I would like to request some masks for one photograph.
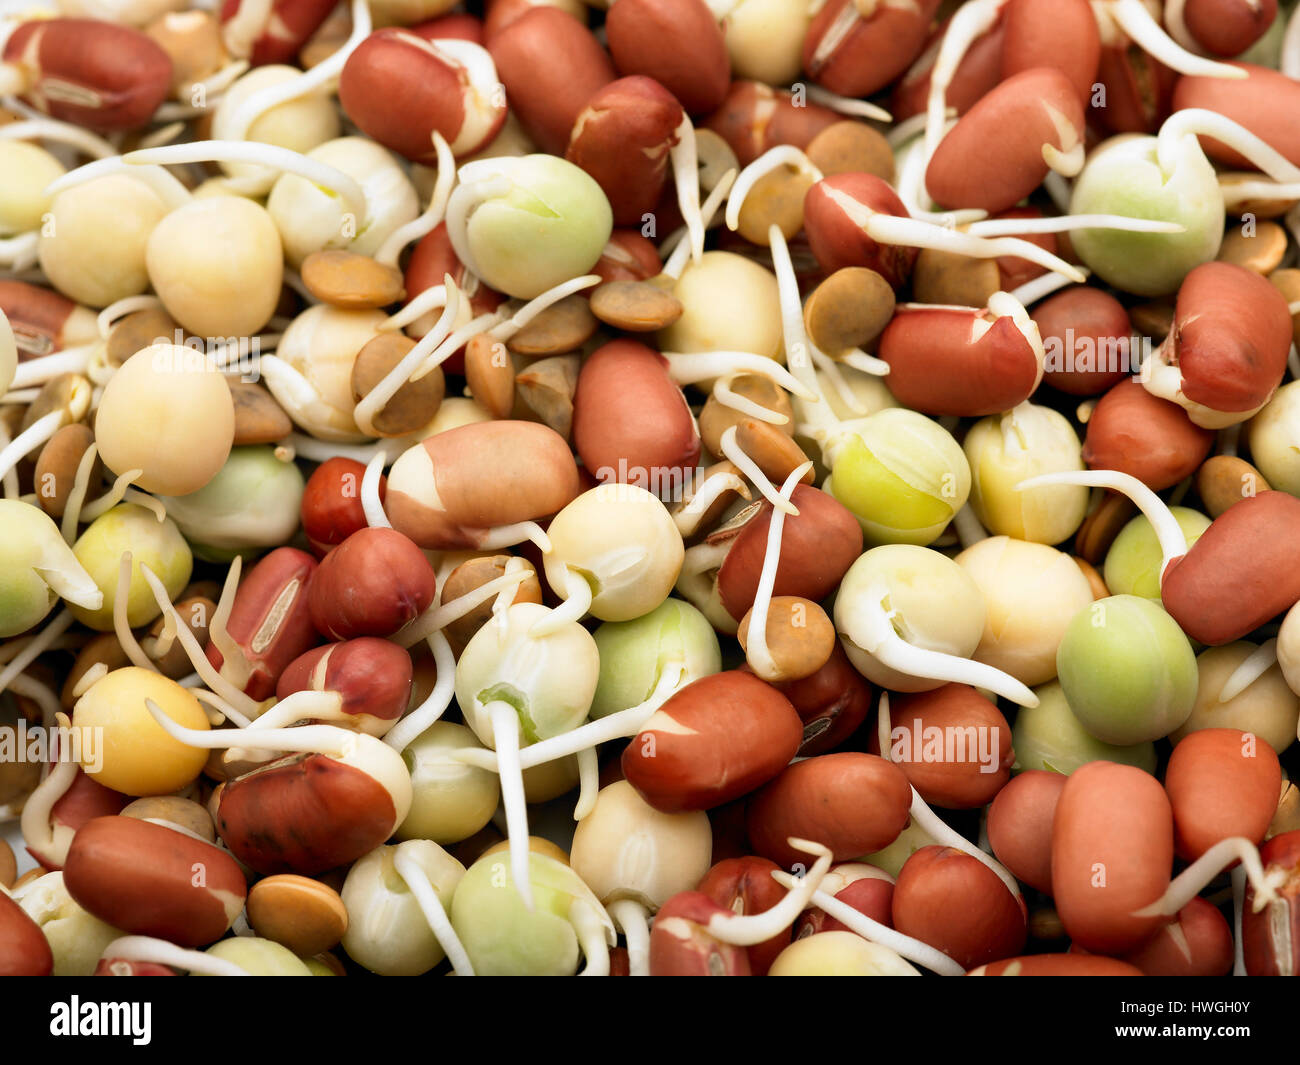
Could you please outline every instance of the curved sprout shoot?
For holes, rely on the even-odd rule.
[[[362,480],[360,498],[367,525],[372,528],[393,528],[385,513],[379,493],[380,480],[386,461],[386,453],[379,453],[367,464]]]
[[[1027,307],[1072,284],[1071,280],[1059,274],[1049,272],[1029,280],[1010,292],[1011,296],[1020,304]],[[1084,268],[1085,274],[1091,272]]]
[[[684,538],[691,536],[698,530],[700,521],[723,494],[729,491],[734,491],[747,501],[752,498],[747,483],[737,475],[726,471],[720,471],[709,476],[697,489],[684,506],[673,514],[674,523]]]
[[[1224,63],[1212,61],[1187,51],[1168,35],[1140,0],[1105,0],[1105,9],[1123,31],[1140,47],[1155,59],[1179,73],[1191,76],[1216,77],[1228,79],[1241,79],[1247,77],[1247,72]]]
[[[1244,959],[1243,917],[1244,913],[1244,896],[1247,876],[1243,866],[1237,866],[1230,872],[1233,906],[1234,976],[1247,976]]]
[[[475,976],[471,961],[426,873],[409,853],[398,847],[395,853],[394,864],[395,870],[411,891],[435,938],[451,963],[456,974],[460,976]]]
[[[119,960],[158,964],[185,970],[190,973],[211,976],[250,976],[250,973],[229,961],[204,952],[182,948],[166,940],[140,935],[128,935],[112,941],[104,949],[100,960],[107,961]]]
[[[704,352],[684,353],[665,351],[661,353],[668,359],[670,376],[679,384],[692,384],[715,377],[741,373],[767,377],[804,400],[813,401],[819,398],[779,363],[768,357],[750,352],[722,350]]]
[[[534,639],[555,633],[566,625],[580,622],[590,609],[593,599],[593,591],[589,582],[569,565],[564,565],[563,588],[554,589],[563,599],[560,605],[531,626],[528,635]]]
[[[35,853],[47,853],[53,848],[55,841],[51,817],[53,807],[70,790],[78,771],[78,764],[69,757],[61,745],[50,772],[25,801],[21,815],[20,828],[24,843]],[[71,725],[70,717],[60,711],[55,714],[54,719],[63,735],[67,735]]]
[[[150,672],[160,672],[157,665],[142,649],[128,623],[128,604],[131,579],[132,553],[128,550],[123,552],[119,564],[112,615],[115,634],[122,649],[131,663],[135,666]]]
[[[842,114],[885,123],[892,122],[892,113],[868,101],[842,96],[815,84],[808,83],[803,85],[806,98],[810,101]]]
[[[525,566],[521,566],[483,584],[446,603],[431,606],[424,615],[414,620],[391,638],[400,646],[408,648],[437,633],[500,592],[514,589],[534,572]]]
[[[964,56],[977,39],[990,31],[996,23],[1007,0],[975,0],[958,8],[949,22],[930,73],[930,85],[924,117],[923,159],[928,166],[944,134],[947,111],[946,93]]]
[[[49,118],[40,118],[10,123],[0,128],[0,140],[24,140],[35,137],[48,141],[69,145],[98,160],[118,155],[117,149],[106,140],[78,126]]]
[[[765,552],[757,588],[751,609],[747,651],[747,658],[755,673],[766,681],[780,679],[780,672],[770,652],[766,639],[766,628],[776,575],[779,564],[785,512],[782,508],[775,508],[771,516]],[[806,473],[813,468],[813,463],[809,461],[800,465],[790,473],[779,492],[779,499],[788,504],[795,487]],[[727,431],[734,433],[734,428]]]
[[[501,792],[506,818],[512,876],[516,888],[526,909],[532,912],[535,908],[530,874],[528,821],[520,760],[520,727],[517,712],[508,703],[493,701],[484,708],[492,726],[493,743],[498,759]]]
[[[861,372],[874,376],[888,376],[890,368],[888,363],[857,348],[854,348],[839,356],[837,360]]]
[[[722,942],[737,946],[751,946],[759,944],[790,927],[808,905],[832,863],[832,852],[822,844],[789,836],[786,843],[793,848],[818,857],[814,865],[776,905],[761,913],[751,915],[715,914],[707,925],[708,933]]]
[[[543,554],[551,554],[552,546],[548,536],[539,524],[532,520],[508,525],[491,527],[477,545],[479,550],[497,550],[529,541],[536,545]]]
[[[15,389],[41,385],[56,377],[66,373],[80,373],[84,374],[90,363],[94,345],[84,345],[66,349],[57,353],[26,361],[18,364],[10,387]]]
[[[766,176],[782,167],[790,167],[815,182],[822,180],[824,175],[808,158],[800,148],[786,144],[771,148],[741,170],[732,187],[728,197],[724,223],[733,231],[738,228],[741,209],[746,198],[756,184]]]
[[[722,405],[738,411],[750,418],[774,425],[788,425],[788,417],[761,405],[735,392],[731,386],[740,374],[730,374],[716,379],[711,394]]]
[[[911,787],[912,803],[909,811],[913,822],[938,843],[962,851],[979,861],[993,872],[1002,882],[1016,899],[1021,899],[1021,891],[1015,878],[998,862],[953,829],[932,811],[914,787]]]
[[[410,381],[418,381],[457,351],[474,336],[491,328],[501,321],[501,314],[494,312],[490,312],[473,319],[467,324],[452,332],[425,360],[423,364],[410,377]]]
[[[576,897],[570,906],[569,919],[578,939],[585,961],[585,967],[577,974],[581,976],[610,976],[609,931],[602,914],[598,913],[588,900]]]
[[[607,912],[626,937],[630,976],[650,976],[649,949],[650,939],[646,908],[634,899],[623,898],[614,900],[607,904]]]
[[[678,203],[687,231],[692,261],[698,262],[703,254],[705,235],[705,224],[701,211],[698,161],[694,126],[683,110],[682,120],[674,132],[677,141],[669,149]]]
[[[124,174],[138,179],[154,191],[170,210],[186,204],[191,198],[191,192],[182,183],[161,165],[144,165],[128,163],[124,156],[114,155],[84,165],[68,172],[48,185],[43,191],[46,196],[53,197],[64,190],[104,176]],[[149,149],[150,152],[171,151],[180,146],[170,146],[165,148]]]
[[[792,516],[798,516],[799,510],[772,483],[765,473],[741,448],[736,440],[738,430],[736,426],[730,426],[721,436],[720,445],[723,456],[734,464],[754,485],[776,510]]]
[[[420,239],[436,228],[443,221],[456,177],[456,166],[451,150],[445,139],[439,131],[433,130],[432,138],[438,157],[437,177],[428,208],[418,217],[394,231],[375,254],[374,259],[381,264],[396,268],[402,251],[408,245]]]
[[[1066,232],[1081,229],[1104,229],[1143,233],[1185,233],[1185,226],[1176,223],[1108,214],[1066,215],[1024,219],[990,219],[972,223],[964,229],[970,236],[995,237],[1022,234],[1040,234]]]
[[[62,426],[66,413],[60,410],[56,410],[43,415],[0,450],[0,478],[15,468],[22,459],[42,445]]]
[[[1188,108],[1176,112],[1162,125],[1157,136],[1157,160],[1165,174],[1173,174],[1177,169],[1186,139],[1197,136],[1209,136],[1229,146],[1247,158],[1252,165],[1277,182],[1292,184],[1300,182],[1300,169],[1261,138],[1225,116],[1203,108]]]
[[[575,821],[580,821],[589,815],[595,807],[599,788],[599,775],[600,769],[596,747],[589,747],[576,752],[576,758],[579,774],[579,795],[573,815]]]
[[[376,326],[377,332],[394,332],[411,324],[432,311],[445,308],[448,297],[445,285],[437,285],[424,290],[412,298],[399,310]]]
[[[1218,703],[1222,704],[1234,699],[1278,663],[1277,652],[1278,639],[1274,637],[1267,640],[1253,651],[1236,669],[1227,679],[1218,697]]]
[[[428,635],[428,645],[434,657],[436,672],[435,683],[428,697],[417,707],[405,715],[384,737],[384,742],[399,753],[441,718],[451,703],[454,693],[455,659],[448,641],[439,630]]]
[[[1234,861],[1239,861],[1246,877],[1254,889],[1253,912],[1258,912],[1278,897],[1277,891],[1285,882],[1289,873],[1284,869],[1265,870],[1256,847],[1251,841],[1243,837],[1228,837],[1212,846],[1173,880],[1162,897],[1150,905],[1133,912],[1134,917],[1174,916]]]
[[[700,213],[703,226],[707,229],[717,211],[730,192],[738,172],[734,167],[725,173],[701,205]],[[684,231],[665,260],[661,275],[674,280],[679,279],[691,256],[691,243]],[[665,244],[672,244],[674,238],[670,238]]]
[[[545,310],[571,295],[600,283],[600,275],[588,274],[564,282],[549,289],[526,303],[507,318],[487,331],[494,340],[508,340],[541,314]]]

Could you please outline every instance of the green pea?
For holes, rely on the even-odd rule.
[[[1192,712],[1198,689],[1196,659],[1189,641],[1175,621],[1155,602],[1129,594],[1102,599],[1079,611],[1070,622],[1057,653],[1058,677],[1071,709],[1091,736],[1111,744],[1130,745],[1162,738],[1182,725]]]
[[[1106,556],[1103,569],[1103,579],[1112,593],[1138,596],[1158,602],[1160,598],[1160,573],[1163,561],[1163,555],[1155,532],[1146,516],[1139,515],[1126,524],[1113,542]],[[1171,511],[1187,539],[1189,549],[1210,525],[1212,519],[1197,511],[1183,507],[1170,507]]]
[[[650,613],[632,621],[603,623],[594,634],[600,662],[600,674],[589,716],[594,719],[638,705],[648,699],[666,669],[679,664],[684,671],[681,685],[721,671],[721,654],[717,634],[699,609],[677,599],[668,599]]]
[[[208,948],[206,953],[227,961],[255,976],[313,976],[311,968],[287,948],[271,940],[255,937],[234,936],[221,941]]]
[[[1154,775],[1156,767],[1155,745],[1149,741],[1129,746],[1116,746],[1097,739],[1088,733],[1071,709],[1059,682],[1054,681],[1034,689],[1040,700],[1038,707],[1019,709],[1013,725],[1013,744],[1016,757],[1013,771],[1038,770],[1053,771],[1068,775],[1088,762],[1104,760],[1134,766]]]
[[[454,756],[455,750],[482,747],[468,726],[440,720],[415,738],[401,753],[412,780],[412,801],[409,813],[394,834],[398,840],[424,839],[445,845],[467,839],[486,825],[496,811],[500,798],[500,783],[496,773],[460,762]]]
[[[61,596],[85,609],[95,610],[102,606],[104,598],[101,588],[64,540],[53,520],[39,508],[20,500],[0,500],[0,609],[0,639],[19,635],[44,619]]]

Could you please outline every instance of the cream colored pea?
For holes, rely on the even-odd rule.
[[[412,780],[413,797],[410,812],[394,834],[398,840],[428,839],[441,844],[455,843],[468,838],[488,824],[499,803],[500,787],[498,774],[455,760],[455,750],[467,748],[481,749],[482,745],[467,726],[440,720],[413,740],[402,753]]]
[[[145,699],[153,700],[170,719],[183,727],[207,732],[209,725],[205,712],[195,696],[175,682],[159,674],[133,666],[115,670],[97,681],[76,703],[72,719],[73,728],[82,731],[80,757],[83,770],[97,782],[123,794],[135,796],[164,795],[177,791],[196,779],[207,761],[207,751],[187,746],[174,739],[152,718]]]
[[[1192,732],[1200,729],[1226,727],[1252,733],[1267,742],[1280,754],[1297,739],[1297,724],[1300,719],[1300,697],[1288,687],[1279,667],[1275,665],[1229,701],[1219,703],[1219,696],[1228,678],[1256,649],[1256,644],[1240,641],[1225,646],[1208,648],[1197,657],[1199,683],[1195,704],[1190,716],[1184,724],[1169,736],[1175,745]]]
[[[172,795],[142,797],[130,803],[121,811],[121,815],[140,819],[165,821],[211,842],[215,842],[215,828],[211,817],[205,808],[194,800]]]
[[[1089,581],[1070,556],[1046,545],[1000,536],[981,541],[959,554],[956,561],[977,584],[988,606],[983,634],[972,658],[1007,673],[1029,686],[1043,684],[1056,676],[1056,652],[1072,617],[1094,601]]]
[[[261,114],[240,137],[236,138],[232,120],[250,97],[263,90],[289,82],[301,75],[301,71],[292,66],[274,64],[256,67],[236,80],[223,95],[213,114],[211,137],[218,140],[238,139],[269,144],[305,154],[321,144],[338,137],[340,129],[339,114],[330,96],[324,93],[311,93],[273,107]],[[222,169],[250,193],[263,196],[269,191],[279,174],[271,168],[247,163],[221,163]]]
[[[292,874],[277,874],[259,881],[248,891],[247,906],[249,924],[261,936],[285,946],[296,955],[309,957],[329,949],[338,943],[348,928],[348,912],[339,894],[327,885],[309,878]]]
[[[1293,606],[1285,617],[1278,635],[1277,656],[1285,680],[1292,691],[1300,695],[1300,606]]]
[[[40,268],[59,291],[75,301],[100,309],[118,300],[145,292],[150,283],[145,259],[148,237],[168,211],[161,198],[145,182],[124,174],[110,174],[64,190],[54,197],[37,246]]]
[[[312,976],[312,972],[305,963],[285,947],[270,940],[256,937],[235,936],[223,940],[208,948],[206,953],[234,964],[254,976]],[[191,975],[201,976],[206,974],[196,973]]]
[[[46,187],[65,173],[65,168],[51,153],[36,145],[20,141],[0,141],[0,200],[0,236],[22,234],[38,228],[51,204],[51,198],[43,193]]]
[[[1278,389],[1267,405],[1249,421],[1248,434],[1251,454],[1256,466],[1272,488],[1300,496],[1300,381],[1292,381]]]
[[[805,0],[741,0],[736,4],[731,5],[722,23],[734,78],[759,81],[771,85],[785,85],[797,80],[802,70],[801,55],[802,45],[810,20],[812,8]]]
[[[819,933],[797,940],[779,954],[769,970],[769,976],[921,976],[917,970],[894,951],[845,930]]]
[[[41,929],[50,945],[54,960],[53,975],[87,977],[93,974],[103,951],[112,941],[126,934],[89,913],[72,898],[65,885],[62,872],[50,872],[39,876],[25,891],[20,901],[21,908]]]
[[[530,804],[537,804],[547,802],[566,794],[577,786],[579,779],[578,763],[575,754],[564,758],[556,759],[526,768],[522,774],[526,800]]]
[[[682,305],[683,313],[677,321],[658,334],[661,350],[680,352],[700,352],[716,350],[743,351],[780,359],[783,351],[783,336],[777,280],[771,272],[748,258],[730,252],[708,251],[697,262],[687,266],[672,292]]]
[[[145,491],[174,496],[186,495],[203,487],[225,466],[234,440],[234,407],[230,390],[221,374],[202,352],[171,344],[154,344],[134,354],[109,380],[100,402],[95,425],[97,443],[105,465],[118,475],[133,469],[144,470],[135,483]]]
[[[566,865],[570,865],[570,855],[555,843],[542,837],[528,836],[528,848],[531,853],[541,855],[553,859]],[[489,847],[481,853],[476,861],[488,855],[497,853],[508,854],[509,850],[509,840],[502,840]]]
[[[251,200],[228,196],[196,199],[174,210],[156,226],[148,241],[146,258],[150,281],[169,314],[192,335],[220,340],[255,336],[269,320],[279,300],[283,270],[283,254],[278,231],[266,210]]]

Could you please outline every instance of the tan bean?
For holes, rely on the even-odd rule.
[[[1231,209],[1230,214],[1243,218],[1249,214],[1262,219],[1269,219],[1283,216],[1297,204],[1297,200],[1268,197],[1256,197],[1238,203]],[[1258,172],[1222,171],[1217,175],[1220,187],[1226,195],[1242,184],[1256,184],[1260,179]]]
[[[598,286],[591,294],[590,309],[600,321],[628,332],[651,332],[668,327],[678,320],[683,312],[683,305],[672,293],[651,282],[615,281]]]
[[[1108,491],[1099,506],[1095,507],[1085,518],[1076,537],[1075,546],[1077,555],[1094,566],[1101,563],[1118,533],[1136,512],[1136,507],[1125,497]]]
[[[575,396],[581,359],[575,355],[562,355],[538,360],[516,376],[516,416],[535,419],[547,425],[567,441],[571,436]]]
[[[804,306],[804,321],[811,340],[821,350],[834,355],[852,348],[866,348],[875,341],[893,316],[896,303],[894,290],[879,274],[867,268],[849,267],[834,272],[814,290]]]
[[[1273,271],[1269,276],[1269,282],[1279,289],[1290,304],[1300,301],[1300,269],[1288,268]],[[1300,314],[1294,314],[1292,318],[1293,328],[1293,342],[1300,344]]]
[[[1040,907],[1031,911],[1028,918],[1028,932],[1030,939],[1042,942],[1052,942],[1067,938],[1064,925],[1055,909],[1051,907]]]
[[[126,315],[115,324],[109,334],[106,347],[107,362],[114,367],[120,366],[140,350],[160,341],[183,343],[184,334],[177,340],[179,327],[167,312],[159,308],[139,311]]]
[[[180,12],[170,12],[156,18],[144,28],[144,32],[162,47],[172,61],[171,93],[178,96],[187,86],[216,72],[226,60],[226,54],[222,44],[220,28],[215,17],[206,11],[191,10]]]
[[[448,603],[505,574],[511,556],[505,554],[469,559],[451,572],[442,587],[441,602]],[[454,650],[459,653],[474,635],[492,616],[493,599],[489,599],[464,616],[449,624],[444,631]],[[516,587],[514,603],[542,603],[542,596],[540,584],[535,572]]]
[[[17,867],[16,858],[8,842],[0,837],[0,884],[6,888],[12,888],[17,876]]]
[[[751,418],[743,421],[737,426],[736,443],[745,454],[749,456],[770,479],[779,485],[798,467],[807,461],[807,457],[792,437],[782,432],[780,428]],[[810,484],[814,482],[814,471],[810,468],[801,479],[801,483]]]
[[[404,294],[403,274],[394,267],[383,264],[368,256],[342,250],[328,249],[311,253],[303,262],[301,273],[303,283],[311,293],[323,302],[345,309],[357,310],[383,307],[403,299]]]
[[[735,393],[787,418],[787,423],[775,427],[789,435],[793,434],[792,408],[788,394],[768,378],[756,375],[744,375],[736,378],[731,387]],[[722,404],[711,394],[699,415],[699,428],[701,440],[709,453],[716,456],[721,454],[721,437],[728,429],[750,419],[742,412]]]
[[[507,341],[507,346],[516,353],[533,357],[560,355],[575,351],[595,334],[598,324],[586,297],[580,294],[574,294],[548,307]]]
[[[233,446],[267,444],[280,440],[289,435],[293,428],[291,420],[271,394],[261,386],[228,378],[235,410],[235,426]]]
[[[1001,288],[1000,274],[995,259],[975,259],[949,252],[924,248],[917,257],[912,276],[914,298],[919,302],[944,305],[982,307],[986,305],[989,297]]]
[[[68,373],[57,376],[42,386],[36,397],[28,407],[20,424],[20,431],[25,430],[41,418],[51,413],[59,412],[63,414],[63,426],[82,421],[89,414],[92,390],[91,382],[80,374]]]
[[[513,362],[505,346],[485,332],[473,337],[466,345],[464,359],[468,387],[477,402],[481,405],[496,419],[509,418],[515,404],[515,370]]]
[[[1196,477],[1196,488],[1208,513],[1215,519],[1231,506],[1245,498],[1271,489],[1268,482],[1251,464],[1235,456],[1219,455],[1207,459],[1201,466]]]
[[[1275,222],[1264,221],[1254,224],[1252,233],[1248,234],[1241,228],[1230,228],[1226,231],[1217,260],[1238,265],[1264,276],[1271,274],[1281,263],[1287,249],[1287,232]]]
[[[445,394],[445,378],[439,366],[417,380],[406,382],[386,404],[372,417],[373,425],[380,434],[387,437],[397,437],[419,430],[429,423],[437,413]],[[366,343],[357,355],[352,369],[351,384],[354,399],[360,401],[415,347],[415,341],[400,333],[385,333],[377,336]]]
[[[836,635],[833,623],[818,604],[796,596],[778,596],[771,599],[766,626],[766,637],[769,652],[777,670],[776,683],[802,679],[816,672],[830,659],[836,644]],[[738,638],[742,648],[748,653],[749,626],[752,615],[752,607],[739,623]]]
[[[1265,834],[1266,840],[1283,833],[1300,830],[1300,788],[1292,781],[1284,779],[1281,784],[1280,795],[1276,810]]]
[[[40,866],[36,866],[15,880],[11,886],[10,890],[15,893],[46,874],[46,870]]]
[[[747,194],[739,214],[738,232],[747,240],[761,246],[767,246],[769,229],[772,224],[777,224],[788,241],[803,227],[803,205],[806,194],[814,183],[811,174],[798,172],[791,167],[778,167],[758,180]]]
[[[1087,580],[1095,600],[1108,598],[1111,594],[1098,570],[1091,564],[1083,559],[1076,556],[1074,561]]]
[[[316,955],[336,945],[348,928],[348,913],[338,892],[316,880],[292,874],[276,874],[259,881],[248,891],[247,910],[249,923],[259,935],[285,946],[300,956]]]
[[[695,132],[697,160],[699,168],[699,180],[701,188],[704,192],[711,192],[726,173],[732,169],[739,170],[740,166],[735,153],[723,137],[711,129],[697,128]]]
[[[56,519],[62,516],[84,454],[94,440],[94,433],[83,422],[63,426],[46,444],[37,458],[34,481],[38,501],[42,509]],[[91,501],[100,494],[97,488],[103,478],[103,462],[97,455],[90,471],[85,502]]]
[[[121,815],[146,820],[158,820],[170,823],[201,837],[209,842],[215,842],[215,828],[211,817],[206,809],[195,801],[177,796],[153,796],[136,799],[121,810]]]
[[[178,640],[174,640],[166,653],[159,658],[151,641],[158,639],[164,627],[164,618],[158,617],[149,630],[150,641],[145,642],[144,648],[164,675],[176,681],[192,672],[193,668],[183,647]],[[209,624],[216,607],[215,601],[204,597],[194,597],[176,601],[175,608],[180,617],[186,621],[200,646],[207,646]]]
[[[1146,302],[1129,307],[1129,319],[1134,329],[1141,335],[1150,337],[1156,342],[1162,341],[1172,328],[1174,309],[1172,304],[1164,301]]]
[[[895,177],[895,161],[892,149],[884,136],[870,126],[858,121],[844,120],[830,125],[815,136],[805,150],[810,161],[826,176],[843,173],[862,172],[873,174],[892,184]]]
[[[72,693],[88,670],[101,663],[111,672],[131,664],[114,633],[101,633],[95,635],[80,649],[62,688],[60,699],[64,709],[71,713],[77,700]]]

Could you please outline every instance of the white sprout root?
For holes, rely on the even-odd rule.
[[[977,860],[993,872],[1016,899],[1021,899],[1021,891],[1018,883],[1008,870],[953,829],[933,812],[913,786],[912,788],[912,803],[909,811],[912,821],[938,843],[964,852]]]
[[[650,976],[649,957],[649,929],[646,908],[636,900],[623,898],[607,903],[607,912],[626,937],[630,976]]]
[[[543,554],[550,554],[553,549],[549,537],[539,524],[533,521],[527,521],[507,525],[495,526],[485,530],[478,540],[476,548],[483,551],[496,550],[514,546],[527,541],[534,543]]]
[[[60,611],[39,634],[28,641],[0,671],[0,693],[4,692],[14,678],[25,670],[39,655],[52,648],[57,640],[72,625],[73,617],[66,609]]]
[[[459,976],[475,976],[470,958],[454,928],[440,899],[434,890],[425,871],[412,856],[399,846],[395,853],[394,868],[413,894],[434,936]]]
[[[725,223],[730,230],[734,231],[738,228],[741,209],[747,196],[761,179],[782,167],[793,168],[797,173],[809,177],[813,183],[822,180],[824,175],[808,158],[802,150],[792,145],[778,145],[765,152],[741,170],[729,193],[725,215]]]
[[[367,526],[373,528],[393,528],[387,517],[379,493],[380,480],[387,461],[386,452],[377,453],[367,465],[362,480],[360,497]]]
[[[1209,136],[1229,146],[1247,158],[1253,165],[1275,181],[1286,184],[1300,183],[1300,169],[1264,140],[1227,117],[1212,111],[1200,108],[1188,108],[1176,112],[1165,121],[1157,135],[1157,156],[1161,169],[1167,174],[1175,173],[1181,153],[1183,140],[1196,136]]]
[[[1038,705],[1038,697],[1024,684],[1002,671],[982,663],[953,655],[917,647],[899,636],[891,622],[894,613],[884,606],[889,590],[878,582],[870,588],[855,611],[850,631],[846,633],[852,641],[886,667],[909,676],[939,681],[961,683],[990,690],[1022,706],[1033,707]]]
[[[526,303],[503,321],[489,329],[489,334],[493,339],[504,341],[511,338],[548,308],[571,295],[600,283],[600,275],[590,274],[568,280],[551,288]]]
[[[1154,528],[1163,554],[1161,573],[1162,577],[1172,561],[1187,554],[1188,548],[1185,535],[1165,503],[1148,487],[1132,475],[1110,470],[1049,473],[1026,479],[1015,486],[1017,491],[1054,485],[1076,485],[1105,488],[1122,493],[1135,503]]]
[[[746,658],[749,664],[762,679],[771,681],[781,679],[780,671],[771,654],[766,638],[766,626],[779,562],[786,511],[778,507],[772,511],[763,563],[755,596],[751,609]],[[814,464],[809,461],[800,465],[789,474],[779,493],[779,499],[788,504],[795,487]]]
[[[24,842],[32,852],[47,858],[55,857],[53,852],[58,842],[51,820],[52,808],[70,790],[78,771],[78,764],[70,759],[68,751],[61,745],[55,762],[47,775],[27,799],[22,810],[20,829]],[[62,735],[67,735],[72,723],[66,714],[59,712],[54,716]],[[71,832],[67,832],[67,842],[71,842]]]
[[[434,658],[436,673],[435,683],[428,697],[417,707],[404,716],[384,737],[384,742],[399,753],[415,739],[440,719],[450,705],[454,694],[455,668],[455,659],[449,643],[441,631],[435,631],[427,637],[429,646]]]
[[[166,940],[142,935],[128,935],[114,940],[107,945],[101,955],[101,961],[120,960],[156,964],[184,970],[190,973],[211,976],[247,976],[251,974],[228,960],[200,951],[182,948]]]
[[[764,912],[752,915],[714,914],[707,926],[707,932],[720,942],[738,946],[755,946],[789,928],[808,905],[832,864],[832,852],[821,843],[789,836],[786,843],[793,848],[817,857],[813,866],[778,903]]]
[[[670,158],[679,208],[686,227],[692,261],[698,262],[703,254],[706,225],[701,212],[699,176],[695,130],[688,115],[683,112],[682,120],[674,132],[675,139],[670,151]]]
[[[771,358],[751,352],[718,350],[706,352],[686,353],[666,351],[662,353],[668,360],[669,375],[679,384],[691,384],[731,374],[750,374],[767,377],[794,394],[808,401],[817,400],[817,395],[792,375],[787,369]]]
[[[54,410],[37,419],[26,429],[0,450],[0,479],[16,468],[21,460],[48,441],[63,424],[67,415],[64,411]]]
[[[1253,912],[1259,912],[1277,897],[1277,889],[1286,881],[1288,874],[1284,869],[1265,870],[1256,846],[1245,837],[1228,837],[1216,843],[1172,881],[1163,895],[1150,905],[1134,912],[1134,917],[1174,916],[1230,864],[1239,860],[1246,877],[1254,889]]]
[[[791,516],[797,516],[799,511],[790,501],[788,496],[777,490],[771,481],[758,465],[744,452],[736,441],[737,426],[730,426],[721,436],[720,445],[723,456],[734,464],[754,485],[776,510]]]
[[[586,899],[576,897],[570,906],[569,919],[577,936],[585,961],[585,966],[577,975],[584,976],[609,976],[611,968],[609,946],[612,933],[604,915]]]
[[[119,564],[112,615],[114,632],[129,661],[135,666],[150,672],[160,672],[157,665],[142,649],[128,623],[128,605],[132,565],[132,553],[128,550],[122,553]]]
[[[842,96],[815,84],[803,84],[804,91],[808,100],[842,114],[884,123],[892,122],[892,114],[885,109],[868,101]]]
[[[1225,681],[1217,700],[1221,704],[1228,702],[1240,694],[1277,664],[1277,638],[1270,638],[1254,650]]]
[[[499,592],[513,589],[534,574],[532,568],[525,565],[513,569],[446,603],[431,606],[422,616],[412,621],[392,638],[400,646],[408,648],[429,637],[438,633],[448,625],[466,615]]]
[[[494,701],[484,708],[492,726],[493,744],[497,757],[502,799],[506,817],[512,877],[525,907],[531,912],[535,906],[530,874],[530,846],[526,802],[520,762],[520,725],[516,710],[506,702]]]
[[[437,227],[444,219],[448,202],[456,179],[456,166],[450,147],[440,132],[434,129],[432,136],[438,159],[437,177],[429,205],[423,214],[394,231],[385,241],[373,258],[381,264],[396,268],[402,251],[408,245],[422,238]]]
[[[712,392],[713,397],[722,405],[738,411],[748,417],[774,425],[786,425],[789,420],[787,416],[772,410],[735,392],[732,386],[737,378],[744,375],[730,374],[715,380]]]
[[[537,639],[557,632],[566,625],[578,623],[588,613],[593,601],[593,591],[590,583],[572,567],[566,564],[563,568],[563,587],[553,589],[564,598],[561,604],[532,625],[528,634],[531,638]]]
[[[673,520],[684,539],[695,534],[703,517],[722,495],[729,491],[735,492],[747,501],[752,498],[747,483],[735,474],[723,471],[709,476],[690,497],[682,508],[673,514]]]
[[[1152,16],[1141,0],[1106,0],[1104,7],[1106,12],[1132,41],[1154,58],[1177,72],[1191,76],[1216,77],[1228,79],[1241,79],[1247,77],[1247,72],[1224,63],[1216,62],[1189,52],[1172,39]]]
[[[1066,215],[1024,219],[988,219],[969,224],[964,230],[971,236],[994,237],[1022,234],[1045,234],[1087,229],[1104,229],[1143,233],[1185,233],[1185,227],[1177,223],[1108,214],[1092,214]]]
[[[579,774],[579,793],[573,816],[575,821],[581,821],[594,810],[599,790],[599,775],[600,769],[596,747],[589,747],[576,752],[576,758]]]
[[[733,167],[724,174],[701,206],[701,220],[706,229],[711,223],[716,212],[728,195],[736,178],[737,172]],[[679,279],[691,257],[691,244],[688,234],[683,231],[683,235],[678,239],[672,251],[665,260],[662,272],[662,276],[675,280]],[[672,237],[667,243],[672,244]]]

